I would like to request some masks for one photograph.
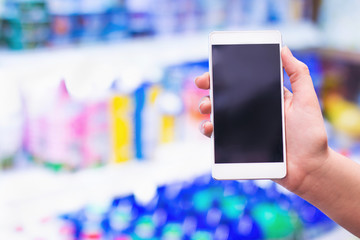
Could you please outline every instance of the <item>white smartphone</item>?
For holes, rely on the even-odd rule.
[[[286,177],[286,157],[283,92],[283,71],[280,52],[282,45],[281,33],[277,31],[220,31],[209,34],[209,43],[210,95],[212,106],[211,119],[215,128],[212,136],[213,156],[214,162],[212,168],[212,177],[219,180],[236,179],[278,179]]]

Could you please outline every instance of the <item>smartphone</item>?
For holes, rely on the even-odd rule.
[[[277,31],[220,31],[209,34],[209,43],[210,95],[212,106],[211,119],[215,128],[212,136],[213,156],[212,177],[219,180],[236,179],[278,179],[286,177],[286,157],[283,92],[283,71],[280,52],[282,44],[281,33]]]

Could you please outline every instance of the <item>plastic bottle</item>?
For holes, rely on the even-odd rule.
[[[71,220],[76,227],[78,235],[82,232],[93,233],[99,233],[112,239],[163,239],[206,239],[222,240],[229,239],[298,239],[318,237],[335,227],[334,223],[317,209],[300,198],[290,193],[285,194],[272,184],[261,184],[254,181],[214,181],[209,174],[198,177],[193,182],[179,182],[159,187],[153,201],[146,205],[139,204],[133,195],[115,198],[107,214],[103,214],[104,211],[95,210],[76,213]],[[250,198],[258,198],[257,202]]]
[[[230,235],[232,239],[256,240],[265,239],[264,234],[260,227],[254,220],[251,216],[247,214],[244,214],[237,219],[239,220],[235,220],[229,225],[231,226]]]
[[[106,164],[109,160],[110,147],[109,130],[109,107],[108,102],[103,99],[99,100],[86,102],[84,108],[84,112],[85,118],[84,122],[86,125],[84,136],[84,141],[85,143],[82,149],[83,155],[83,160],[81,166],[82,168],[100,166]]]
[[[161,239],[164,240],[179,240],[183,239],[184,234],[183,233],[183,229],[181,224],[179,223],[173,222],[175,223],[168,223],[162,228],[161,235]]]
[[[305,238],[315,238],[320,236],[328,232],[336,226],[336,224],[322,212],[312,205],[304,200],[295,196],[293,197],[297,199],[297,202],[296,209],[299,216],[304,227],[304,232],[303,234]]]
[[[191,237],[190,239],[193,240],[211,240],[212,238],[212,232],[204,230],[197,230]]]
[[[103,31],[102,32],[102,38],[109,40],[118,39],[123,39],[128,37],[128,30],[129,32],[128,25],[128,13],[125,5],[125,1],[124,0],[120,0],[118,1],[113,1],[103,17],[104,24],[105,26]]]
[[[157,99],[160,92],[160,87],[147,82],[145,82],[138,87],[134,92],[134,124],[133,122],[134,130],[134,149],[135,157],[139,160],[148,160],[152,158],[157,147],[159,143],[159,136],[160,120],[158,114],[158,110],[156,104]]]
[[[73,41],[75,28],[75,15],[77,8],[77,1],[67,0],[52,0],[48,1],[49,5],[49,12],[52,23],[51,24],[51,35],[50,40],[51,44],[56,45],[62,45],[69,44]]]
[[[84,139],[86,122],[85,121],[84,109],[82,103],[73,100],[68,92],[64,79],[59,84],[51,106],[36,106],[42,110],[37,111],[33,110],[33,106],[26,106],[29,110],[27,117],[26,127],[25,131],[24,148],[35,160],[56,171],[63,169],[73,170],[81,167],[83,154],[82,150],[85,143]],[[34,105],[39,103],[34,102]]]
[[[294,239],[296,232],[295,232],[298,223],[297,218],[293,218],[291,214],[287,211],[280,208],[275,204],[269,203],[260,203],[251,210],[251,215],[254,219],[259,225],[266,239]]]
[[[134,229],[134,234],[133,232],[132,238],[135,240],[139,240],[146,239],[148,240],[157,239],[156,236],[156,227],[154,222],[151,216],[149,215],[145,215],[143,216],[142,216],[136,221]]]
[[[110,109],[111,114],[112,138],[113,145],[112,158],[115,163],[119,163],[127,161],[131,159],[133,154],[132,151],[132,123],[131,119],[132,115],[132,101],[130,97],[126,95],[116,95],[111,98]]]
[[[126,8],[128,9],[129,27],[129,31],[130,35],[134,37],[141,36],[145,36],[152,35],[153,33],[153,29],[151,25],[151,20],[150,9],[152,2],[149,0],[134,0],[130,1],[126,1]]]

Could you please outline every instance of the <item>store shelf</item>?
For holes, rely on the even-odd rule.
[[[121,63],[125,63],[132,64],[138,62],[145,62],[148,64],[160,63],[161,64],[173,64],[186,61],[194,61],[208,57],[208,32],[184,35],[182,34],[151,38],[128,39],[116,42],[101,42],[77,45],[70,45],[65,47],[45,48],[19,51],[19,52],[4,50],[0,51],[0,68],[9,67],[15,65],[22,68],[31,63],[33,68],[47,64],[62,62],[64,63],[78,58],[89,59],[96,57],[94,60],[106,60],[107,58],[123,60]],[[313,23],[307,22],[296,23],[280,25],[246,26],[229,30],[265,30],[276,29],[282,32],[284,44],[294,49],[301,49],[312,48],[321,46],[322,42],[321,34],[318,29]],[[134,57],[137,61],[131,61]]]
[[[55,218],[61,214],[77,210],[89,204],[107,205],[115,196],[122,196],[133,193],[141,199],[150,198],[157,186],[182,181],[186,181],[200,175],[209,173],[211,168],[210,147],[210,140],[203,137],[204,141],[189,142],[164,145],[156,152],[154,160],[140,162],[135,160],[117,165],[113,164],[95,169],[88,169],[73,173],[55,173],[42,168],[36,167],[0,173],[0,239],[9,239],[4,236],[16,236],[15,228],[22,227],[25,231],[37,224],[41,227],[41,219]]]
[[[56,173],[40,168],[33,168],[1,173],[0,178],[0,211],[0,239],[27,239],[27,237],[36,235],[36,231],[41,232],[51,231],[51,229],[45,230],[46,226],[44,222],[55,218],[61,214],[76,211],[87,205],[107,206],[115,196],[124,196],[134,192],[136,197],[145,201],[152,197],[157,186],[178,182],[182,182],[210,172],[211,163],[210,148],[210,140],[204,138],[204,141],[171,144],[162,146],[156,154],[156,160],[144,162],[132,161],[117,165],[109,165],[101,168],[84,170],[74,173]],[[326,240],[344,239],[349,240],[358,239],[340,227],[338,227],[330,232],[315,239]]]
[[[200,34],[178,37],[175,36],[152,39],[142,39],[104,44],[92,44],[62,48],[50,49],[42,49],[30,51],[14,52],[5,51],[0,54],[0,75],[2,75],[0,82],[17,82],[20,87],[30,92],[41,86],[56,85],[61,79],[65,79],[68,85],[69,90],[73,97],[85,98],[89,96],[93,97],[107,91],[114,80],[119,79],[125,84],[129,91],[134,90],[144,79],[156,82],[160,80],[164,68],[168,66],[189,62],[194,62],[206,60],[208,52],[207,39],[207,35]]]
[[[201,59],[207,58],[207,34],[194,34],[190,35],[183,35],[179,36],[175,35],[166,37],[149,38],[129,39],[121,41],[109,42],[108,43],[102,42],[92,43],[54,48],[43,48],[31,50],[17,51],[1,50],[0,67],[3,68],[14,66],[25,68],[30,64],[33,69],[43,66],[77,61],[84,60],[105,61],[105,63],[114,64],[121,67],[120,63],[129,65],[134,64],[146,63],[151,65],[156,64],[172,64],[181,63],[185,61],[195,61]],[[112,62],[112,60],[120,60],[120,62]],[[64,67],[71,67],[67,63]]]
[[[165,67],[186,62],[194,62],[208,59],[208,32],[188,35],[174,35],[165,37],[130,39],[117,42],[102,43],[93,43],[56,48],[46,48],[22,51],[0,51],[0,82],[16,82],[22,87],[30,91],[32,88],[51,83],[57,84],[64,77],[69,85],[69,89],[75,97],[83,97],[84,93],[93,96],[102,91],[106,90],[114,79],[120,79],[127,83],[131,83],[135,87],[145,79],[149,80],[158,81],[162,72]],[[249,26],[234,30],[278,29],[282,32],[284,44],[293,49],[305,49],[318,47],[322,44],[321,36],[316,26],[310,23],[298,23],[285,25]],[[92,90],[90,85],[96,85]]]

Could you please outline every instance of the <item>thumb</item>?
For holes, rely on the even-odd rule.
[[[302,62],[296,59],[292,54],[288,47],[284,47],[281,52],[283,66],[290,79],[290,81],[294,96],[298,95],[302,97],[314,95],[316,98],[316,96],[312,80],[309,71],[308,67]]]

